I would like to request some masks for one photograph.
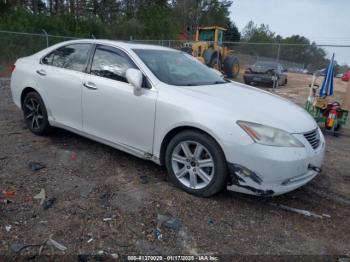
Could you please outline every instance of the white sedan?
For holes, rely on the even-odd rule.
[[[249,86],[226,80],[219,74],[183,52],[163,47],[102,40],[78,40],[57,44],[31,56],[18,59],[13,67],[11,86],[13,99],[17,106],[22,109],[27,126],[34,134],[41,135],[47,134],[53,126],[63,128],[142,158],[151,160],[166,167],[172,181],[187,192],[200,196],[211,196],[226,187],[230,190],[262,196],[273,196],[293,190],[307,183],[320,172],[325,150],[325,140],[313,118],[300,107],[282,98]]]

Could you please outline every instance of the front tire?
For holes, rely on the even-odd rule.
[[[202,197],[209,197],[219,192],[227,182],[227,167],[225,157],[220,147],[213,138],[201,132],[189,130],[178,134],[172,139],[167,147],[165,154],[165,162],[171,181],[179,187],[189,193]]]
[[[33,133],[37,135],[45,135],[49,133],[52,127],[49,125],[47,113],[45,105],[40,95],[36,92],[30,92],[25,96],[22,107],[25,122],[29,130]]]
[[[220,58],[218,59],[217,55],[214,55],[212,58],[211,62],[210,63],[210,68],[217,69],[215,70],[221,71],[221,69],[222,67]]]
[[[203,54],[203,58],[205,62],[206,65],[210,67],[211,65],[212,58],[214,54],[214,50],[210,48],[209,48],[205,50],[204,50]]]

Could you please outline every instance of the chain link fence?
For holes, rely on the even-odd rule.
[[[52,35],[48,34],[44,29],[41,34],[35,33],[16,32],[10,31],[0,31],[0,77],[5,77],[9,75],[10,66],[19,58],[33,54],[47,47],[63,41],[78,39],[74,37]]]
[[[277,62],[281,64],[283,68],[287,70],[288,74],[297,74],[302,75],[311,74],[317,70],[321,70],[327,67],[328,62],[326,58],[330,58],[333,52],[336,54],[336,59],[340,65],[350,60],[350,46],[342,45],[313,45],[291,44],[269,43],[225,42],[222,44],[232,51],[234,55],[238,58],[240,66],[240,73],[236,80],[243,82],[243,77],[245,70],[251,67],[258,61],[264,61]],[[0,77],[8,76],[10,66],[15,62],[17,58],[30,55],[51,45],[64,41],[78,39],[75,37],[51,35],[42,29],[42,33],[30,33],[6,31],[0,31]],[[132,43],[137,43],[157,45],[178,49],[184,46],[185,41],[175,40],[133,40]],[[348,69],[346,65],[342,67],[338,66],[336,72],[340,74]]]

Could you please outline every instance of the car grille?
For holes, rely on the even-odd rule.
[[[311,132],[305,133],[304,136],[308,141],[312,147],[313,149],[317,149],[320,144],[320,137],[318,129],[315,130]]]

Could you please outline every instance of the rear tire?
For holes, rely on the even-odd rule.
[[[239,63],[238,58],[232,55],[230,55],[226,57],[224,61],[224,71],[227,77],[230,78],[236,78],[239,74],[240,70],[240,66]]]
[[[224,154],[220,147],[213,138],[201,132],[189,130],[178,134],[172,139],[167,147],[165,154],[165,163],[171,181],[180,188],[187,192],[200,197],[209,197],[219,192],[224,187],[227,182],[227,166]]]
[[[37,135],[46,135],[51,131],[51,127],[49,123],[46,108],[44,103],[40,95],[36,92],[29,92],[25,97],[23,102],[22,109],[24,117],[24,120],[29,130],[33,133]]]

